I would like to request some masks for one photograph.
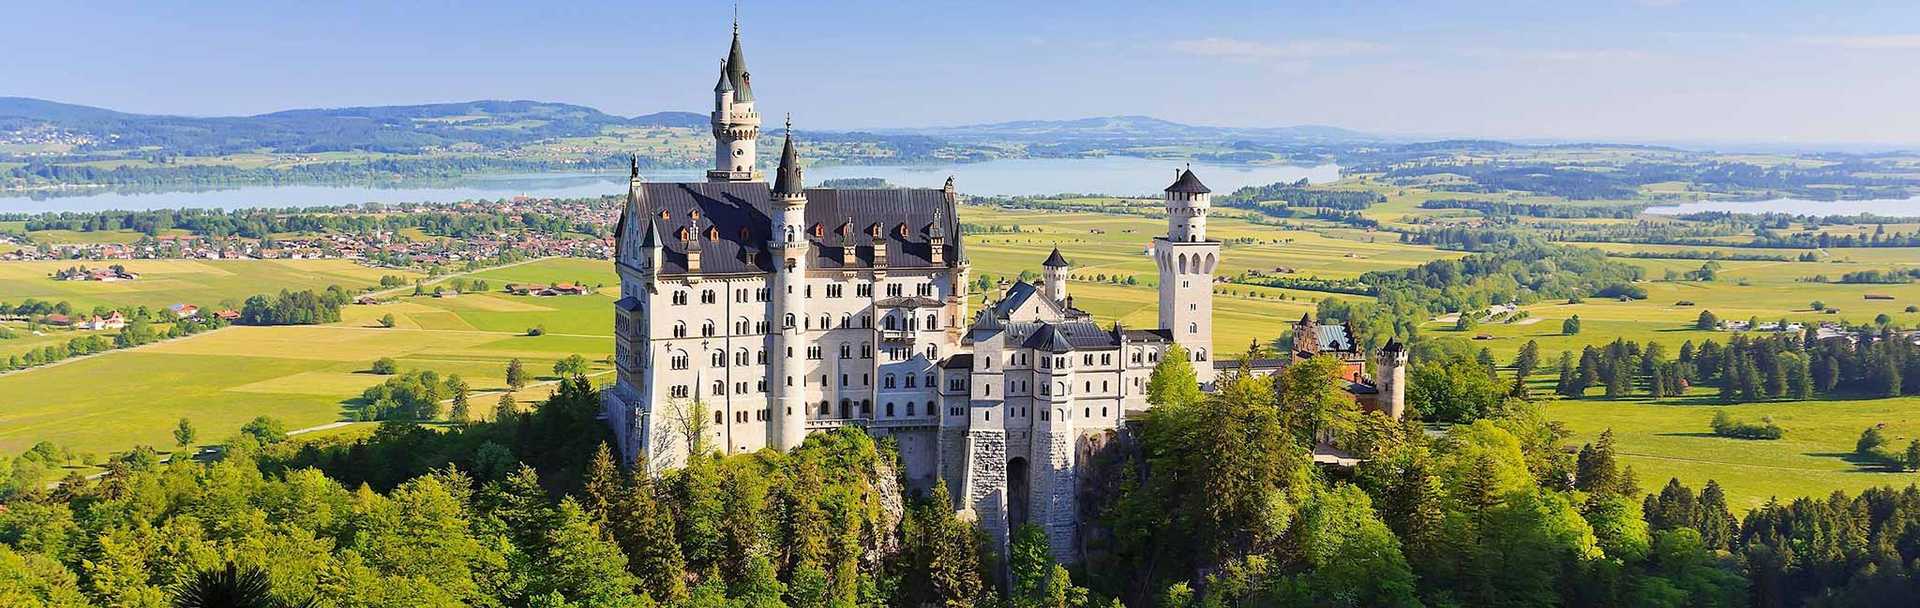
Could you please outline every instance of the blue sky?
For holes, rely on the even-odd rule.
[[[1585,2],[1174,2],[1039,0],[1015,2],[747,1],[740,13],[762,112],[792,112],[803,129],[943,125],[1136,113],[1190,123],[1247,126],[1323,124],[1391,134],[1689,142],[1920,143],[1920,3],[1631,0]],[[203,115],[251,114],[295,107],[373,105],[499,98],[576,102],[626,116],[662,110],[705,110],[733,11],[729,2],[241,2],[39,2],[11,7],[0,25],[0,95],[30,96],[139,112]]]

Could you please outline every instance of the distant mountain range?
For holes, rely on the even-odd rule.
[[[19,140],[30,134],[94,143],[95,147],[126,148],[158,147],[176,155],[214,155],[265,150],[287,153],[306,153],[349,150],[406,153],[463,143],[500,146],[561,137],[595,135],[608,126],[704,126],[708,118],[687,112],[663,112],[628,118],[607,114],[591,107],[547,102],[488,100],[456,103],[291,110],[245,117],[192,117],[125,113],[107,109],[21,97],[0,97],[0,135]]]
[[[874,130],[880,133],[913,134],[964,140],[977,138],[1022,141],[1042,141],[1067,139],[1090,140],[1233,140],[1294,143],[1340,143],[1388,141],[1390,138],[1330,126],[1308,125],[1281,127],[1224,127],[1191,125],[1145,116],[1131,115],[1059,120],[1029,120],[945,127],[882,129]]]
[[[688,112],[660,112],[632,117],[608,114],[591,107],[550,102],[486,100],[454,103],[289,110],[251,116],[201,117],[138,114],[23,97],[0,97],[0,141],[60,140],[90,144],[93,149],[157,148],[171,154],[206,156],[266,150],[283,153],[310,153],[353,150],[409,154],[466,143],[495,148],[557,138],[594,135],[611,126],[705,127],[707,116]],[[1035,120],[948,127],[870,129],[859,131],[884,136],[918,136],[966,143],[997,142],[1053,144],[1099,142],[1245,142],[1261,144],[1374,143],[1386,138],[1334,127],[1304,126],[1262,128],[1195,126],[1143,116],[1115,116],[1064,120]]]

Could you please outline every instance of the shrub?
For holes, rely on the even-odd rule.
[[[398,373],[398,366],[396,361],[390,357],[384,357],[374,361],[371,368],[372,373],[383,375],[392,375]]]
[[[1756,424],[1733,420],[1723,409],[1716,412],[1711,424],[1713,432],[1717,436],[1740,439],[1775,440],[1782,438],[1784,434],[1784,430],[1772,421],[1770,417],[1762,417],[1760,423]]]

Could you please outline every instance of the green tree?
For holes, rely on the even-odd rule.
[[[1698,316],[1694,325],[1696,330],[1709,331],[1718,330],[1720,321],[1716,315],[1709,310],[1703,310]]]
[[[1576,314],[1563,321],[1562,328],[1562,334],[1570,336],[1579,334],[1581,330],[1581,321],[1579,315]]]
[[[450,374],[446,380],[446,388],[451,395],[452,405],[449,414],[449,421],[463,425],[471,422],[470,386],[459,374]]]
[[[584,376],[589,370],[588,361],[582,356],[576,353],[556,361],[553,366],[554,373],[562,377],[573,377]]]
[[[1354,486],[1344,484],[1314,494],[1301,508],[1299,550],[1307,569],[1297,582],[1298,593],[1309,598],[1300,605],[1369,607],[1420,606],[1415,594],[1416,579],[1401,551],[1401,544],[1386,524],[1376,517],[1368,495]]]
[[[397,321],[394,315],[390,313],[388,313],[379,318],[379,325],[384,328],[392,328],[396,326]]]
[[[526,385],[529,379],[525,372],[524,367],[520,359],[514,358],[509,361],[506,370],[506,382],[511,391],[518,391]]]
[[[397,361],[390,357],[382,357],[373,362],[371,368],[372,373],[383,375],[393,375],[398,373],[398,366]]]
[[[1183,405],[1198,402],[1201,398],[1197,376],[1190,361],[1190,354],[1182,347],[1176,344],[1169,346],[1151,373],[1147,387],[1147,395],[1149,403],[1159,406],[1164,405]]]
[[[185,418],[181,418],[177,423],[173,433],[173,437],[177,446],[184,449],[194,442],[197,432],[189,419]]]
[[[258,416],[242,426],[240,430],[242,434],[250,436],[260,445],[270,445],[283,441],[288,437],[284,422],[276,418],[265,416]]]

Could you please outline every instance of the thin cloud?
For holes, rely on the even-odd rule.
[[[1920,34],[1898,34],[1892,35],[1828,36],[1800,37],[1801,42],[1817,45],[1859,50],[1911,50],[1920,49]]]
[[[1654,58],[1655,54],[1644,50],[1613,48],[1585,49],[1518,49],[1496,48],[1463,49],[1462,54],[1469,57],[1514,61],[1560,63],[1590,63],[1639,61]]]
[[[1198,39],[1174,41],[1169,47],[1176,52],[1199,56],[1244,59],[1281,59],[1300,60],[1346,56],[1384,52],[1390,50],[1389,46],[1368,41],[1337,39],[1320,39],[1298,40],[1278,44],[1221,37],[1211,37]]]

